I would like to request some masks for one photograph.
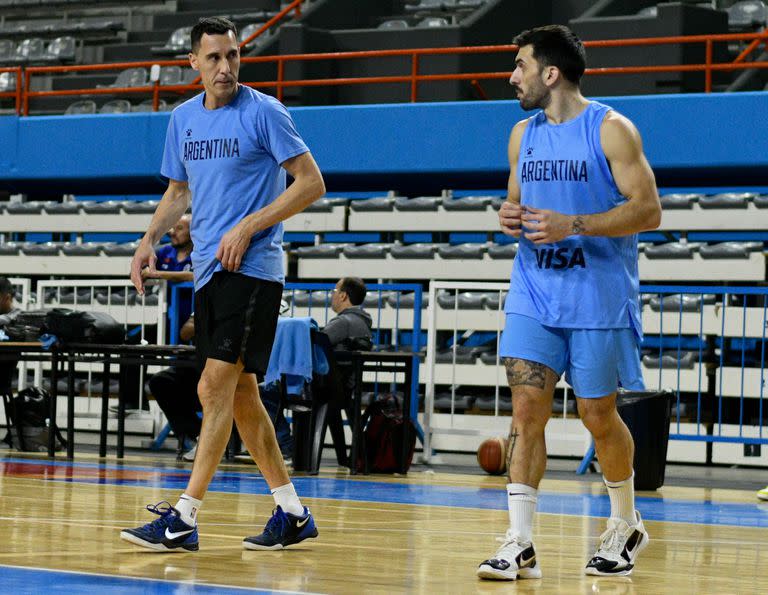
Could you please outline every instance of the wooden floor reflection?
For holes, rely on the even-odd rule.
[[[582,571],[604,527],[604,520],[587,516],[540,514],[535,528],[537,552],[545,575],[542,579],[509,584],[478,581],[473,574],[477,564],[496,550],[495,539],[507,525],[506,511],[442,505],[438,502],[414,504],[317,498],[302,498],[315,514],[320,532],[320,539],[282,552],[243,551],[241,538],[259,532],[272,507],[271,496],[215,492],[209,493],[200,517],[200,552],[163,555],[134,547],[118,539],[119,530],[152,520],[143,506],[166,499],[174,501],[179,492],[177,488],[79,482],[75,476],[64,480],[40,473],[12,473],[0,454],[0,585],[5,567],[30,567],[153,579],[191,585],[219,585],[294,592],[351,593],[493,593],[497,592],[576,593],[768,593],[766,528],[709,524],[645,521],[652,539],[631,579],[586,577]],[[386,480],[398,485],[502,486],[500,479],[434,474]],[[663,493],[665,498],[705,501],[714,498],[710,491],[680,488]],[[541,487],[569,499],[569,493],[582,488],[573,482],[549,482]],[[752,502],[747,493],[723,491],[713,496],[728,502]],[[365,497],[375,500],[382,478],[376,478]],[[254,467],[240,467],[236,472],[255,475]],[[368,490],[365,479],[356,489]]]

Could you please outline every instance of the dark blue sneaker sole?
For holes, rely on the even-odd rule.
[[[165,553],[174,552],[180,553],[187,551],[199,551],[199,546],[198,542],[186,544],[174,545],[167,545],[161,542],[157,543],[148,541],[124,529],[120,534],[120,538],[131,543],[151,550]]]
[[[243,542],[243,547],[248,550],[271,551],[284,549],[290,546],[295,545],[307,539],[314,539],[319,535],[316,527],[312,533],[302,538],[290,541],[284,544],[279,543],[269,546],[249,541],[247,537]]]

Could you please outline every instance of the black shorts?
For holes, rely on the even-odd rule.
[[[245,371],[263,377],[267,368],[275,335],[283,288],[282,284],[228,271],[219,271],[214,274],[210,281],[195,293],[195,341],[198,357],[202,368],[208,358],[234,363],[242,359]]]

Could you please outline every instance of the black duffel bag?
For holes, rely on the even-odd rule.
[[[37,341],[42,333],[46,320],[48,310],[34,310],[21,312],[3,329],[6,333],[11,341]]]
[[[112,344],[125,344],[125,328],[108,314],[102,312],[78,311],[62,308],[56,308],[49,311],[46,316],[45,325],[46,332],[55,335],[61,342]]]

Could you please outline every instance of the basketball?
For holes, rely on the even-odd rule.
[[[481,443],[477,451],[477,459],[481,468],[488,473],[494,475],[500,475],[506,472],[506,439],[503,437],[495,437],[487,439]]]

